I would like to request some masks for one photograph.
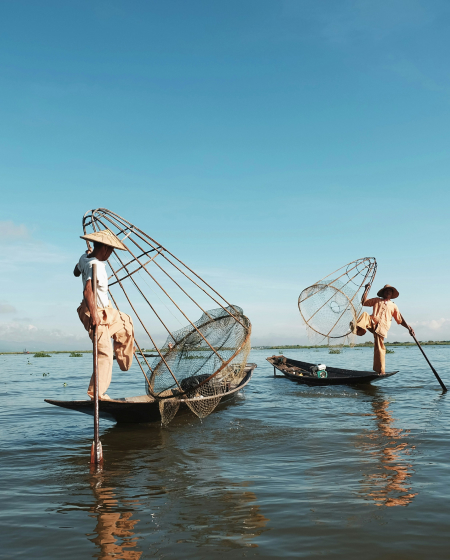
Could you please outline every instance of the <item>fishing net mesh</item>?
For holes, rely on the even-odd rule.
[[[372,283],[376,272],[376,260],[372,258],[363,258],[352,262],[340,268],[333,274],[333,278],[326,277],[301,292],[298,302],[300,313],[306,325],[309,340],[314,344],[325,343],[335,346],[341,346],[345,343],[354,344],[355,336],[355,325],[362,311],[361,298],[365,284]]]
[[[148,373],[150,382],[147,386],[147,393],[160,400],[159,405],[163,424],[167,424],[175,415],[182,401],[199,417],[203,418],[210,414],[219,403],[223,395],[238,385],[244,379],[246,361],[251,348],[249,333],[250,323],[238,306],[231,306],[224,310],[220,308],[207,311],[195,323],[177,331],[168,336],[159,356],[154,360]]]

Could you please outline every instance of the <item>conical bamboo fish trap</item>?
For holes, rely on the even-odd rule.
[[[202,418],[211,413],[226,392],[243,380],[245,367],[250,348],[251,324],[241,308],[228,302],[204,280],[166,248],[132,223],[103,207],[86,213],[83,219],[84,234],[109,228],[124,244],[128,252],[114,250],[108,262],[111,273],[109,280],[110,298],[114,306],[132,317],[135,327],[135,357],[146,380],[146,391],[149,396],[158,400],[163,424],[167,424],[175,415],[181,402],[185,402],[197,416]],[[149,360],[144,349],[154,351],[158,356]]]
[[[310,337],[317,342],[325,340],[329,343],[351,337],[353,333],[353,327],[362,311],[361,298],[364,286],[372,283],[375,277],[377,268],[376,259],[372,257],[368,257],[355,260],[345,265],[302,291],[298,300],[298,304],[301,315],[306,325]]]

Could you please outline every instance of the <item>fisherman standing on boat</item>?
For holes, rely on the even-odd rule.
[[[98,345],[99,398],[105,400],[110,399],[106,393],[111,381],[113,361],[113,348],[111,342],[111,336],[114,341],[114,352],[121,371],[128,371],[132,363],[134,346],[134,336],[132,319],[126,314],[119,311],[111,306],[108,296],[108,279],[105,262],[110,256],[114,249],[127,250],[126,246],[109,230],[105,230],[81,236],[81,238],[93,242],[94,246],[93,252],[84,252],[74,270],[75,277],[82,275],[83,287],[83,300],[77,311],[80,319],[92,340],[93,336],[93,326],[97,327]],[[94,297],[92,285],[92,264],[97,264],[97,302],[94,302]],[[92,375],[87,393],[93,400],[94,390],[94,377]]]
[[[391,301],[399,296],[399,292],[392,286],[386,285],[376,294],[380,297],[368,299],[367,298],[371,285],[367,284],[361,300],[362,305],[366,307],[373,307],[373,312],[371,316],[367,312],[363,312],[359,318],[356,325],[356,334],[361,337],[368,331],[374,334],[374,355],[373,370],[382,375],[385,375],[385,359],[386,349],[384,343],[385,338],[391,325],[392,317],[399,324],[408,329],[411,335],[415,336],[414,330],[406,322],[403,318],[396,304]]]

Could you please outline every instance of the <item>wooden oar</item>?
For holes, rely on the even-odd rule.
[[[94,384],[94,440],[91,447],[90,464],[100,465],[103,461],[103,457],[102,446],[99,437],[99,390],[98,367],[98,336],[97,327],[93,326],[93,362]],[[92,286],[95,310],[97,307],[97,264],[92,264]]]
[[[447,392],[447,389],[445,385],[441,379],[439,375],[430,362],[427,357],[420,344],[414,335],[410,332],[411,336],[412,336],[423,355],[429,365],[435,376],[442,388],[444,392]]]

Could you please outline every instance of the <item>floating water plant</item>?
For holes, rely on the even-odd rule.
[[[393,354],[391,353],[395,353],[395,351],[390,349],[386,349],[386,353]]]
[[[339,349],[330,349],[329,352],[329,354],[340,354],[341,352],[341,350]]]
[[[45,352],[36,352],[34,355],[35,358],[51,357],[51,355]]]
[[[71,352],[69,356],[70,357],[83,357],[83,354],[81,353],[75,352]]]

